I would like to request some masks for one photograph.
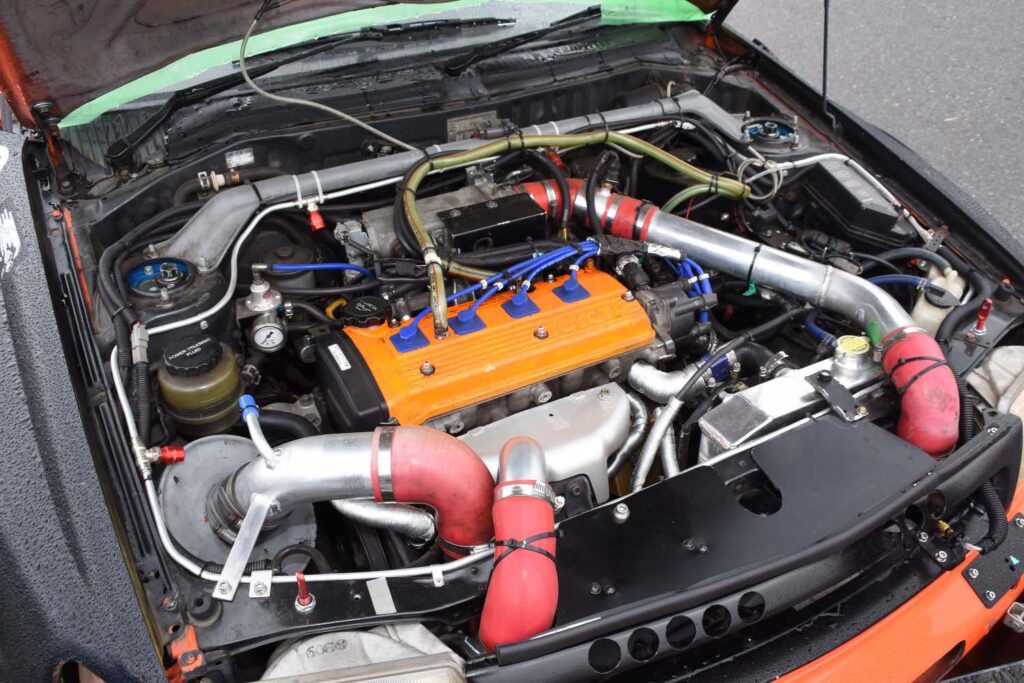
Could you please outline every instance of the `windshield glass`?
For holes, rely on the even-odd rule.
[[[455,0],[450,2],[422,4],[403,3],[344,12],[259,33],[252,37],[247,47],[247,58],[332,36],[368,28],[429,20],[467,20],[493,18],[508,19],[512,21],[470,28],[447,37],[443,48],[448,51],[509,38],[540,29],[589,7],[601,5],[601,25],[705,21],[710,16],[685,0],[610,0],[598,3],[587,0],[561,0],[553,2],[545,0]],[[103,113],[137,100],[171,93],[237,72],[237,61],[241,36],[246,27],[239,26],[238,39],[185,56],[141,78],[132,81],[78,107],[63,119],[60,127],[67,128],[88,123]],[[437,50],[438,46],[427,40],[425,48]]]

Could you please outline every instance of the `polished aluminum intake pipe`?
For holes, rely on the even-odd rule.
[[[354,522],[376,528],[392,531],[412,539],[426,542],[432,540],[436,533],[436,527],[432,516],[426,511],[408,505],[378,503],[370,500],[350,499],[336,499],[331,501],[332,506],[341,514]]]

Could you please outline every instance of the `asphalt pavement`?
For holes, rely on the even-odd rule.
[[[830,7],[828,96],[903,141],[970,194],[1007,228],[1024,241],[1024,193],[1021,188],[1022,168],[1017,164],[1024,151],[1024,51],[1020,47],[1020,33],[1024,28],[1024,4],[1017,0],[992,0],[985,2],[950,0],[832,0]],[[748,0],[739,3],[726,22],[749,38],[757,38],[806,80],[820,88],[823,11],[823,0]]]

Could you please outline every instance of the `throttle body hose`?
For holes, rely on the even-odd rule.
[[[549,628],[553,624],[558,598],[558,582],[555,561],[554,494],[545,480],[546,469],[543,451],[539,443],[529,437],[515,437],[506,443],[500,455],[498,484],[494,489],[493,517],[495,530],[494,564],[482,613],[479,638],[491,653],[500,644],[519,642]]]

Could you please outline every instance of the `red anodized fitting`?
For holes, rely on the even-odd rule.
[[[971,330],[976,336],[983,336],[986,332],[987,321],[993,308],[993,300],[990,298],[985,298],[981,304],[978,311],[976,323]]]

